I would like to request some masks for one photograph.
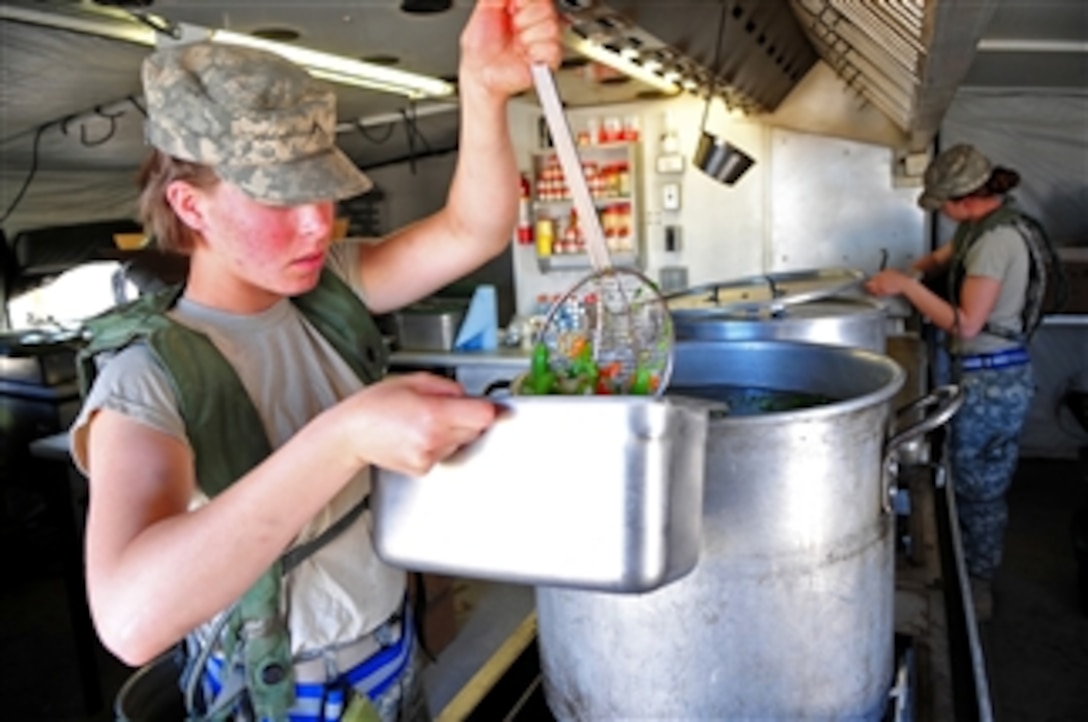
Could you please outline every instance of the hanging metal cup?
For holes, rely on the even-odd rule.
[[[754,159],[742,150],[729,142],[703,129],[693,160],[695,166],[711,177],[728,185],[732,185],[743,176],[754,163]]]
[[[711,177],[730,186],[740,179],[754,163],[754,159],[742,150],[710,132],[706,128],[711,104],[715,96],[715,82],[713,78],[708,92],[700,127],[701,133],[698,145],[693,158],[693,164],[702,171]],[[727,11],[727,2],[721,0],[720,4],[721,10],[716,41],[713,67],[716,74],[720,68],[720,53],[724,35]]]

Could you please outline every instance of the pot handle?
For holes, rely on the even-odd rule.
[[[892,435],[884,444],[883,466],[887,480],[882,500],[882,507],[885,512],[891,513],[893,500],[898,490],[895,482],[894,453],[899,447],[944,425],[959,411],[965,400],[965,394],[961,386],[953,384],[940,386],[925,396],[908,404],[897,411],[897,417],[902,417],[911,412],[934,410],[919,421]]]
[[[926,434],[940,427],[949,421],[961,407],[965,399],[962,387],[951,384],[938,387],[927,395],[908,404],[897,411],[897,417],[901,417],[913,411],[921,410],[925,411],[936,406],[935,411],[918,422],[896,433],[885,442],[885,461],[897,449],[904,444],[918,437]]]

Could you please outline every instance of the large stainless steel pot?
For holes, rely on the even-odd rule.
[[[892,359],[862,350],[772,341],[727,343],[683,342],[677,345],[673,387],[737,386],[811,392],[839,400],[823,406],[754,416],[713,418],[708,429],[701,558],[690,575],[648,594],[621,595],[545,587],[536,588],[539,639],[547,702],[560,720],[682,719],[687,720],[879,720],[891,681],[893,661],[894,519],[889,502],[892,483],[890,447],[947,419],[955,409],[945,398],[939,415],[888,440],[891,400],[904,381],[904,372]]]
[[[703,285],[670,294],[668,300],[677,338],[683,340],[737,341],[762,339],[809,342],[868,349],[881,353],[885,352],[888,320],[885,306],[881,301],[855,293],[863,277],[862,272],[849,269],[820,269],[809,271],[775,273]]]

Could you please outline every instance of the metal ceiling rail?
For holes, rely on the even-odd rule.
[[[905,52],[908,58],[898,57],[881,38],[876,38],[864,27],[858,24],[852,17],[840,13],[829,7],[821,13],[817,22],[826,25],[843,38],[847,44],[866,57],[871,60],[871,64],[877,68],[889,68],[882,73],[891,76],[895,75],[892,69],[897,67],[909,77],[905,83],[901,81],[895,83],[906,91],[913,93],[913,86],[918,83],[915,75],[918,53],[900,47],[900,52]]]
[[[907,77],[905,85],[901,85],[882,72],[881,68],[873,64],[872,59],[852,51],[846,54],[852,64],[856,66],[871,85],[878,88],[888,96],[896,101],[896,105],[903,108],[909,115],[916,88]]]
[[[908,36],[889,26],[878,16],[873,13],[866,5],[858,4],[852,8],[851,12],[843,13],[848,19],[901,64],[907,67],[913,67],[913,61],[921,51],[920,40]]]
[[[909,125],[911,113],[910,96],[902,93],[892,93],[885,87],[874,80],[871,68],[865,67],[866,63],[865,59],[855,54],[848,53],[845,57],[847,64],[853,69],[855,74],[851,81],[853,85],[863,97],[870,101],[902,129],[906,129]]]
[[[912,17],[903,13],[899,3],[881,2],[870,6],[869,10],[879,17],[890,27],[904,38],[916,44],[918,52],[924,50],[924,46],[921,41],[921,17]]]
[[[821,56],[843,81],[857,94],[882,112],[902,129],[906,130],[909,126],[910,116],[910,108],[904,108],[902,101],[898,102],[883,90],[871,83],[848,55],[845,43],[841,52],[836,51],[826,37],[821,37],[814,32],[812,40]]]
[[[921,22],[903,23],[900,17],[893,12],[887,4],[881,3],[860,5],[856,11],[859,15],[870,17],[872,22],[877,23],[900,41],[908,45],[916,52],[920,52],[924,49],[921,40]]]
[[[889,1],[880,3],[889,9],[912,21],[920,29],[924,23],[926,2],[929,0],[887,0]]]
[[[876,78],[872,67],[865,58],[854,54],[847,54],[847,62],[857,70],[858,78],[854,84],[870,99],[889,115],[904,130],[908,127],[912,109],[911,103],[913,95],[890,90]]]
[[[873,67],[884,76],[894,80],[896,85],[906,92],[912,93],[917,81],[912,68],[903,64],[884,48],[862,33],[849,22],[842,22],[837,28],[840,35],[853,50],[870,61]]]
[[[909,134],[909,152],[919,152],[928,147],[959,84],[967,73],[983,31],[993,13],[997,0],[790,0],[795,16],[822,58],[854,89]]]
[[[918,82],[914,73],[918,53],[907,44],[899,43],[899,50],[910,58],[906,60],[889,51],[888,44],[880,39],[893,35],[890,31],[874,34],[871,28],[866,29],[824,0],[794,0],[794,7],[799,20],[821,55],[855,91],[878,108],[905,131],[909,128],[913,100]]]
[[[860,98],[880,111],[901,129],[907,128],[909,124],[909,112],[905,110],[885,93],[870,84],[861,71],[843,59],[838,70],[850,88],[854,90]]]

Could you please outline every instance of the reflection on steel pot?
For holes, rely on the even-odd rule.
[[[547,701],[559,720],[651,719],[880,720],[892,675],[894,648],[894,518],[887,502],[891,480],[887,455],[891,400],[904,382],[905,372],[891,359],[868,351],[778,341],[750,341],[733,343],[681,342],[676,347],[674,389],[720,385],[800,391],[836,399],[822,406],[753,416],[712,418],[708,431],[701,557],[691,574],[648,594],[621,595],[545,587],[536,589],[539,641]],[[910,428],[895,438],[910,438]]]
[[[818,270],[775,273],[708,284],[673,293],[667,297],[678,340],[738,341],[759,339],[808,342],[860,348],[882,353],[886,350],[887,316],[883,304],[869,297],[848,295],[864,277],[860,271],[849,269],[816,269]]]

